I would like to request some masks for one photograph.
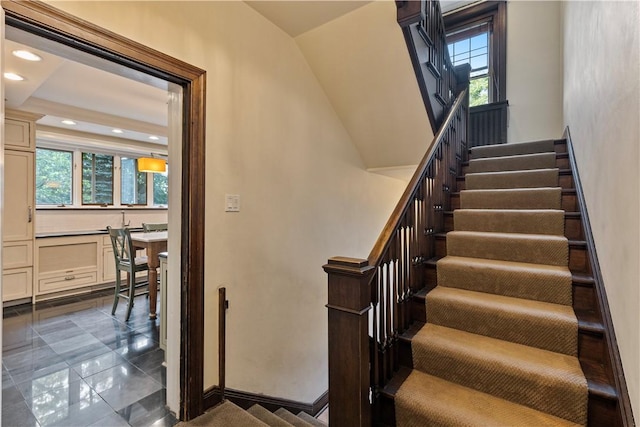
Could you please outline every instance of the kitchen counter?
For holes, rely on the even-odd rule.
[[[35,237],[38,238],[64,237],[74,236],[97,235],[103,234],[107,234],[107,230],[105,227],[104,229],[92,230],[61,231],[59,232],[48,232],[36,233]],[[128,229],[132,232],[138,232],[144,230],[140,227],[132,227]]]

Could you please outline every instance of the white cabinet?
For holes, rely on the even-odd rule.
[[[6,118],[5,121],[5,149],[9,149],[34,151],[35,147],[35,139],[32,135],[32,130],[34,123],[29,120],[17,120]]]
[[[2,282],[3,286],[2,291],[2,297],[3,301],[8,301],[30,297],[31,297],[33,292],[32,267],[26,268],[17,268],[4,270],[2,276]]]
[[[4,175],[2,179],[4,186],[4,210],[2,218],[3,242],[2,272],[3,282],[2,302],[31,297],[33,293],[33,262],[35,191],[34,178],[35,160],[34,156],[35,144],[34,130],[36,117],[25,113],[7,111],[4,129]]]
[[[33,241],[34,192],[34,154],[29,152],[5,150],[4,191],[3,242],[16,241]]]
[[[65,291],[98,284],[102,261],[98,255],[102,248],[102,235],[89,235],[88,236],[54,237],[37,239],[36,247],[37,282],[35,290],[36,296]]]

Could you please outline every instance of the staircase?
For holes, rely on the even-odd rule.
[[[395,421],[398,426],[429,425],[463,425],[574,426],[587,424],[588,385],[578,359],[578,321],[572,307],[572,275],[569,269],[569,240],[564,236],[565,222],[557,162],[562,162],[563,155],[557,155],[555,141],[477,147],[472,149],[465,176],[459,183],[463,190],[456,194],[460,207],[448,215],[453,221],[453,230],[439,238],[441,258],[435,262],[437,287],[419,297],[426,306],[426,323],[416,322],[401,338],[401,357],[411,369],[400,369],[400,380],[390,383],[385,391],[395,402]]]
[[[304,412],[295,415],[282,407],[273,413],[261,406],[256,404],[252,406],[247,410],[244,410],[230,401],[226,400],[212,409],[212,410],[189,422],[180,423],[178,427],[194,427],[198,426],[217,427],[263,427],[267,426],[276,427],[326,427],[326,424],[311,416]]]

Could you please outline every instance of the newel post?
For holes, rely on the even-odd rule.
[[[369,400],[370,381],[368,319],[371,298],[370,281],[375,268],[369,266],[367,260],[341,257],[333,257],[323,268],[328,274],[328,341],[329,385],[329,424],[333,427],[371,427],[371,406]]]

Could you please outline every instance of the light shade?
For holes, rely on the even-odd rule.
[[[166,161],[162,159],[156,158],[138,158],[137,160],[138,172],[162,173],[166,172]]]

